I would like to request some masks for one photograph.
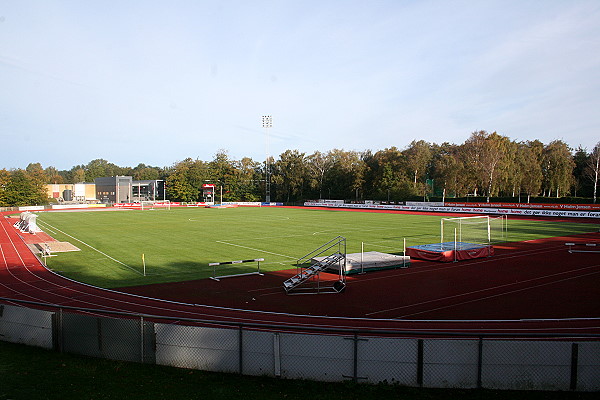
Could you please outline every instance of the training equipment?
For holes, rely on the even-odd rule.
[[[141,210],[170,210],[171,205],[170,200],[150,200],[146,201],[141,201],[140,206],[141,204]]]
[[[441,218],[440,242],[413,246],[407,248],[407,254],[413,258],[446,262],[464,260],[476,258],[489,257],[494,254],[493,243],[506,242],[507,221],[506,216],[493,217],[487,216],[477,216],[473,217]]]
[[[25,233],[30,233],[34,234],[42,231],[37,225],[37,214],[32,213],[27,211],[20,214],[19,220],[14,225],[14,227]]]
[[[485,245],[489,245],[503,241],[506,241],[506,227],[507,217],[505,215],[497,217],[482,216],[447,218],[442,218],[440,222],[440,243],[449,242],[461,242]]]
[[[600,243],[565,243],[565,245],[569,247],[568,252],[571,253],[600,253]]]
[[[256,259],[251,259],[234,261],[220,262],[209,263],[209,266],[213,266],[213,274],[210,278],[216,281],[220,281],[220,279],[232,277],[252,275],[265,275],[260,272],[260,262],[265,260],[262,258],[258,258]],[[232,274],[226,275],[216,276],[216,266],[227,265],[247,263],[248,262],[257,262],[257,271],[242,273]]]
[[[346,254],[345,275],[348,275],[364,273],[386,269],[397,268],[408,268],[410,264],[410,257],[373,251],[367,252]],[[338,263],[334,263],[327,268],[327,272],[338,272],[340,266]],[[323,261],[326,257],[313,257],[314,262]]]
[[[308,294],[331,293],[340,293],[345,289],[346,285],[345,270],[346,272],[346,238],[338,236],[296,261],[297,270],[297,274],[283,282],[283,286],[287,294]],[[327,270],[334,269],[334,265],[338,275],[337,280],[333,280],[333,285],[331,280],[326,281],[321,279],[321,274]],[[330,254],[326,256],[320,257],[324,254]]]

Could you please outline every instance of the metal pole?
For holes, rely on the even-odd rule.
[[[140,361],[143,365],[145,356],[144,351],[145,344],[144,327],[144,317],[140,316],[140,349],[141,359]]]
[[[403,238],[403,267],[405,267],[406,263],[406,238]]]
[[[457,230],[455,227],[454,249],[454,260],[456,263],[457,259]]]
[[[361,274],[364,273],[363,259],[364,249],[364,242],[361,242]]]
[[[262,118],[262,125],[265,129],[266,135],[266,153],[265,170],[266,168],[265,175],[265,202],[269,204],[271,200],[270,197],[270,181],[269,150],[269,134],[268,132],[269,128],[272,128],[272,115],[263,115]]]

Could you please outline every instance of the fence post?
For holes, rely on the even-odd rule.
[[[275,377],[281,377],[281,365],[280,342],[280,335],[277,331],[273,335],[273,342],[274,364],[274,373]]]
[[[144,325],[144,317],[140,315],[140,345],[141,363],[144,364],[145,362],[145,356],[144,352],[145,348],[145,344]]]
[[[483,356],[483,338],[479,336],[478,343],[478,356],[477,377],[477,388],[480,389],[482,388],[482,378]]]
[[[61,353],[63,352],[63,341],[62,336],[63,338],[62,330],[63,332],[62,323],[62,308],[59,308],[57,313],[54,313],[52,319],[52,335],[53,349]]]
[[[577,387],[578,369],[578,343],[572,343],[571,350],[571,358],[570,381],[570,390],[575,391]]]
[[[239,374],[242,375],[243,373],[243,327],[240,323],[238,330],[238,337],[239,357]]]
[[[424,340],[422,339],[418,339],[417,342],[417,383],[419,387],[423,387],[424,357]]]
[[[359,338],[357,332],[355,332],[352,338],[343,338],[346,340],[353,340],[353,375],[349,376],[343,375],[343,377],[347,378],[351,378],[354,382],[358,382],[359,379],[368,379],[365,377],[358,377],[358,341],[367,341],[368,339]]]

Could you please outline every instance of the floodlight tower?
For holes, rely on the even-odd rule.
[[[265,202],[270,203],[270,181],[269,148],[269,134],[268,132],[269,128],[272,128],[272,115],[263,115],[262,118],[262,125],[265,129],[266,135],[266,158],[265,167],[266,171],[265,190]]]

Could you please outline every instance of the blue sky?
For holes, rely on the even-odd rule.
[[[223,1],[0,0],[0,168],[24,168],[30,161],[64,170],[100,157],[121,166],[149,165],[169,166],[188,157],[209,161],[222,148],[235,160],[247,156],[262,162],[267,151],[276,157],[289,148],[308,153],[335,149],[376,151],[394,146],[403,149],[414,139],[462,144],[474,130],[495,131],[517,141],[539,139],[546,143],[559,138],[575,148],[581,145],[589,150],[600,140],[600,1],[404,1],[400,0],[340,1],[319,0]],[[274,116],[268,140],[260,118],[266,114]]]

